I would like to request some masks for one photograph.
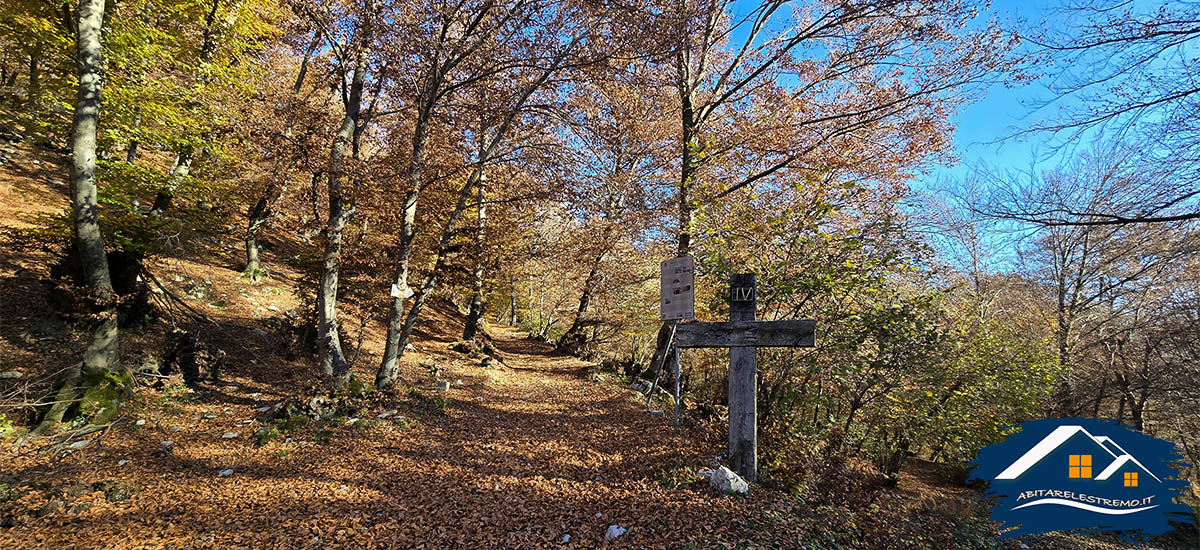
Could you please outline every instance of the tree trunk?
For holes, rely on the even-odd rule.
[[[105,308],[102,321],[93,334],[92,342],[84,356],[84,371],[110,370],[118,366],[118,334],[116,324],[115,298],[106,254],[98,219],[97,184],[95,176],[97,131],[101,102],[102,78],[101,69],[103,61],[100,37],[105,0],[80,0],[78,7],[78,51],[79,83],[71,135],[72,154],[71,175],[72,205],[76,250],[83,262],[86,280],[90,289]]]
[[[514,277],[510,277],[509,310],[510,315],[509,326],[515,327],[517,324],[517,307],[515,293],[516,295],[517,290]]]
[[[156,216],[165,212],[170,206],[174,196],[180,186],[186,181],[193,163],[196,152],[193,144],[184,144],[178,151],[167,186],[160,190],[157,194],[150,213]],[[222,0],[214,0],[206,17],[202,39],[202,43],[198,58],[200,66],[206,65],[212,58],[218,46],[218,26],[226,28],[234,24],[238,11],[238,4],[232,5],[228,12],[224,21],[219,25],[215,17]]]
[[[26,119],[24,127],[26,138],[32,140],[37,129],[36,119],[39,109],[41,90],[40,80],[42,51],[40,46],[30,54],[27,86]]]
[[[1130,395],[1127,378],[1122,374],[1117,374],[1115,378],[1120,396],[1115,419],[1119,424],[1123,422],[1127,400]]]
[[[556,321],[554,318],[555,309],[551,309],[550,313],[545,317],[545,321],[539,330],[537,337],[539,340],[546,341],[548,337],[548,334]]]
[[[415,219],[420,189],[412,188],[406,193],[401,230],[400,248],[393,277],[392,294],[392,302],[389,309],[388,330],[385,339],[385,347],[376,379],[376,387],[380,389],[388,388],[394,385],[398,372],[399,360],[407,343],[407,338],[402,338],[404,331],[404,300],[411,297],[413,293],[407,283],[409,267],[416,230]]]
[[[486,177],[481,176],[477,191],[477,202],[476,255],[473,276],[473,294],[463,333],[463,341],[473,341],[484,313],[484,298],[483,294],[484,270],[487,249],[486,236]]]
[[[481,181],[486,162],[494,157],[495,153],[508,129],[530,95],[540,87],[553,72],[553,68],[545,70],[539,79],[526,89],[493,134],[485,148],[482,124],[478,164],[468,177],[461,190],[454,210],[445,224],[432,271],[426,278],[397,333],[396,327],[402,310],[403,300],[408,292],[407,278],[413,238],[415,234],[415,215],[419,193],[423,186],[422,174],[429,119],[432,114],[441,81],[440,65],[435,65],[434,70],[426,77],[421,95],[425,101],[418,110],[417,123],[414,130],[413,163],[410,172],[410,188],[406,197],[400,253],[394,285],[398,288],[389,312],[389,323],[384,355],[376,378],[376,388],[387,389],[395,383],[399,360],[409,339],[414,325],[443,268],[454,227],[464,211],[472,190]]]
[[[1056,346],[1061,379],[1057,395],[1057,411],[1060,416],[1070,416],[1074,413],[1075,405],[1071,359],[1070,354],[1070,323],[1060,311],[1056,333]]]
[[[1144,431],[1145,427],[1145,407],[1149,394],[1149,387],[1143,386],[1138,395],[1137,399],[1131,400],[1130,407],[1134,428],[1135,427],[1140,431]]]
[[[311,59],[315,51],[320,44],[322,35],[319,30],[313,32],[313,37],[303,57],[298,74],[293,86],[293,94],[297,94],[301,91],[303,82],[306,76]]]
[[[264,274],[261,264],[260,254],[261,250],[259,235],[261,229],[268,224],[273,213],[273,206],[286,192],[289,186],[291,172],[294,165],[294,158],[282,156],[275,158],[272,179],[256,203],[248,212],[247,229],[245,239],[246,264],[241,277],[251,281],[259,281]],[[314,36],[304,54],[298,74],[292,89],[293,95],[300,92],[312,56],[321,41],[320,32],[314,32]],[[291,138],[294,118],[288,116],[283,132],[285,138]]]
[[[107,375],[120,369],[116,301],[98,217],[97,186],[95,175],[97,131],[101,101],[103,56],[100,39],[105,0],[80,0],[77,10],[78,18],[77,40],[79,80],[71,133],[72,158],[70,168],[72,213],[74,232],[74,253],[79,255],[87,286],[99,309],[89,344],[83,355],[82,364],[66,369],[53,405],[31,435],[39,435],[62,420],[64,414],[77,398],[91,388],[111,384],[121,397],[127,397],[130,388],[124,377]],[[98,403],[85,412],[94,415],[93,421],[106,421],[116,414],[121,399]]]
[[[390,387],[394,384],[397,376],[399,360],[407,343],[407,338],[402,336],[404,329],[404,300],[414,295],[408,284],[409,270],[416,231],[416,216],[420,194],[423,186],[425,155],[428,138],[428,127],[434,105],[430,97],[438,87],[435,70],[427,74],[422,90],[423,98],[414,129],[412,145],[412,158],[408,175],[408,188],[406,192],[395,268],[392,287],[392,302],[389,308],[388,325],[384,351],[376,379],[376,387],[382,389]]]
[[[36,111],[40,98],[40,93],[41,89],[40,82],[40,63],[42,55],[40,48],[33,51],[30,55],[30,60],[28,69],[27,96],[27,105],[28,110],[31,115]]]
[[[582,334],[585,314],[590,305],[595,288],[598,283],[600,275],[600,268],[606,255],[607,250],[597,256],[593,262],[577,307],[577,313],[571,325],[560,338],[557,344],[558,348],[570,347],[569,353],[580,351],[586,342],[571,343],[573,339],[578,339],[577,334]]]
[[[368,27],[364,27],[355,55],[355,63],[342,123],[331,144],[328,180],[329,212],[325,233],[326,244],[317,305],[318,322],[317,333],[321,372],[332,379],[333,386],[341,386],[349,368],[342,349],[337,314],[340,257],[342,253],[344,228],[353,215],[353,206],[348,204],[342,180],[344,174],[346,150],[356,133],[361,112],[362,92],[368,60],[369,47],[373,39]]]
[[[394,385],[398,374],[399,359],[408,343],[416,321],[425,303],[435,287],[441,272],[444,268],[448,249],[452,239],[454,227],[465,209],[467,199],[470,195],[472,189],[479,181],[482,171],[481,166],[470,174],[460,191],[456,207],[445,223],[435,257],[434,267],[426,277],[421,287],[413,296],[413,301],[397,332],[393,335],[393,327],[398,317],[389,317],[388,341],[386,343],[384,359],[381,363],[376,379],[377,388],[386,389]],[[403,297],[395,297],[391,313],[397,313],[394,302],[401,301]],[[388,351],[393,353],[394,357],[388,358]]]
[[[1095,400],[1093,404],[1092,418],[1099,418],[1101,406],[1107,390],[1108,378],[1106,375],[1102,380],[1102,381]]]
[[[256,203],[249,212],[247,231],[245,237],[246,264],[242,273],[242,277],[252,282],[260,280],[263,274],[260,257],[259,232],[268,220],[269,214],[268,198],[273,194],[269,189]],[[274,187],[274,182],[269,187]]]
[[[150,215],[155,216],[162,215],[171,205],[174,196],[181,185],[185,182],[189,175],[195,152],[192,145],[188,144],[181,147],[176,156],[167,185],[158,191],[150,211]]]

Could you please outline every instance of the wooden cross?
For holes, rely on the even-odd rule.
[[[813,347],[815,343],[815,324],[813,320],[756,321],[756,276],[752,274],[734,274],[730,279],[730,321],[678,323],[673,340],[678,348],[730,347],[729,398],[729,462],[733,470],[750,482],[757,482],[757,421],[756,398],[757,370],[756,347]]]

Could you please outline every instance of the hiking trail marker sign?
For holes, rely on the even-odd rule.
[[[689,256],[684,256],[665,261],[660,264],[660,319],[666,321],[694,318],[694,259]]]
[[[672,322],[666,350],[662,363],[673,362],[676,382],[676,425],[678,425],[679,381],[678,348],[730,348],[729,394],[729,462],[731,468],[749,482],[757,482],[757,411],[756,406],[757,372],[756,349],[760,347],[815,347],[815,322],[811,320],[756,321],[757,277],[753,274],[734,274],[730,280],[730,320],[726,322]],[[688,318],[693,318],[692,307],[694,300],[694,264],[689,256],[663,262],[662,273],[667,275],[668,263],[675,262],[670,269],[673,276],[675,265],[688,267],[687,285],[681,277],[679,285],[688,287]],[[675,278],[671,277],[671,287],[664,284],[662,300],[679,295],[674,293]],[[661,319],[670,321],[684,317],[668,317],[664,311]]]

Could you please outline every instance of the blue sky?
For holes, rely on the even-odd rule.
[[[1052,115],[1059,106],[1053,105],[1039,109],[1038,105],[1054,97],[1044,78],[1013,89],[1001,84],[991,85],[982,99],[965,107],[952,118],[956,128],[953,138],[954,151],[959,160],[954,166],[936,166],[927,174],[917,178],[913,186],[918,189],[947,180],[960,181],[975,168],[982,167],[994,170],[1027,172],[1035,165],[1040,168],[1056,164],[1061,151],[1055,145],[1062,141],[1049,134],[1035,134],[1009,138],[1012,134]],[[1052,8],[1056,3],[1025,0],[996,0],[986,12],[981,13],[980,22],[997,19],[1010,22],[1024,19],[1023,28],[1036,27],[1052,23],[1057,18]]]

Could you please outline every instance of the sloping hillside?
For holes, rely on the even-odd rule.
[[[981,516],[977,491],[943,482],[932,464],[915,461],[896,488],[872,488],[864,500],[805,501],[768,482],[745,497],[720,495],[695,475],[724,453],[720,419],[686,419],[684,429],[672,429],[669,417],[649,414],[619,376],[566,356],[506,326],[491,327],[494,357],[454,345],[463,320],[455,307],[443,300],[424,321],[413,351],[405,355],[403,390],[352,396],[353,412],[315,421],[280,418],[279,404],[304,405],[317,381],[311,357],[288,348],[278,333],[300,301],[289,290],[299,273],[288,267],[288,257],[270,255],[274,276],[259,285],[240,281],[235,267],[236,243],[231,237],[203,236],[207,254],[155,258],[147,268],[181,304],[159,295],[161,318],[125,334],[125,365],[136,370],[159,360],[173,328],[187,329],[224,358],[221,375],[190,386],[156,382],[153,376],[110,429],[77,440],[28,445],[0,459],[0,548],[533,548],[537,547],[724,548],[991,548],[995,529]],[[0,171],[0,220],[5,253],[0,261],[0,369],[21,376],[1,381],[5,394],[32,397],[83,348],[83,335],[57,319],[45,302],[53,251],[28,245],[34,215],[54,213],[66,206],[55,154],[21,147]],[[376,318],[363,325],[351,317],[346,325],[364,330],[355,376],[370,379],[384,330]],[[1118,547],[1092,539],[1050,538],[1031,548]],[[628,531],[608,542],[605,533],[613,524]],[[450,386],[439,392],[434,376]]]

